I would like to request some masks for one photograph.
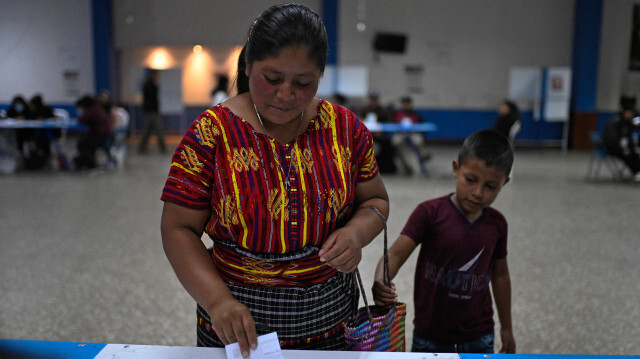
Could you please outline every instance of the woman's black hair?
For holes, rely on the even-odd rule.
[[[519,108],[514,101],[507,99],[506,99],[502,101],[505,104],[509,107],[509,115],[510,115],[516,118],[520,118],[521,116]]]
[[[288,3],[273,6],[263,12],[254,22],[249,30],[246,42],[239,56],[236,84],[238,94],[249,91],[248,78],[245,73],[246,69],[252,65],[254,61],[260,61],[273,56],[277,56],[283,48],[291,46],[306,46],[308,53],[308,57],[315,61],[322,75],[326,64],[328,41],[325,27],[319,15],[304,5]]]

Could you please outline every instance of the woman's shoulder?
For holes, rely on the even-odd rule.
[[[323,119],[332,119],[337,125],[341,125],[348,126],[353,129],[355,129],[362,124],[359,118],[353,111],[346,107],[338,104],[333,103],[327,100],[320,99],[317,105],[318,111],[318,115]]]

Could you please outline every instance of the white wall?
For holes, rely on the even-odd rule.
[[[276,3],[284,3],[290,1],[246,0],[239,1],[165,0],[142,1],[126,0],[113,0],[114,10],[115,46],[119,48],[138,46],[152,46],[156,45],[171,46],[192,46],[198,44],[205,46],[233,47],[243,43],[252,22],[263,10]],[[305,5],[318,12],[321,4],[320,0],[298,0],[297,2]]]
[[[90,1],[86,0],[3,0],[0,9],[0,71],[0,102],[9,103],[15,94],[21,94],[29,98],[36,93],[41,93],[47,103],[74,103],[80,94],[94,92],[94,77]],[[76,81],[65,81],[64,73],[69,70],[79,73]]]
[[[407,94],[409,86],[422,88],[422,93],[411,93],[418,107],[457,109],[492,109],[507,92],[509,68],[513,66],[566,66],[571,64],[574,0],[405,0],[394,2],[383,0],[339,0],[339,63],[345,65],[364,65],[370,68],[370,87],[381,92],[383,101],[397,101],[398,97]],[[90,0],[3,0],[0,21],[0,103],[8,103],[16,92],[29,97],[37,92],[43,93],[46,102],[73,103],[76,97],[70,94],[69,86],[78,93],[92,92],[94,88]],[[223,1],[180,0],[156,0],[150,1],[114,0],[114,45],[126,59],[137,59],[130,52],[158,44],[188,48],[196,44],[225,50],[242,43],[251,20],[274,1],[263,0]],[[602,33],[598,80],[597,109],[605,111],[617,110],[620,93],[634,93],[640,97],[640,73],[627,71],[629,51],[632,7],[636,0],[604,0]],[[371,45],[375,31],[403,32],[408,35],[407,53],[400,55],[374,54]],[[360,3],[366,4],[365,12],[366,32],[358,32],[355,27]],[[416,78],[408,78],[404,70],[405,65],[423,65],[423,74]],[[76,83],[64,82],[64,70],[77,70],[80,75]],[[316,11],[321,11],[321,0],[301,1]],[[119,65],[126,77],[130,68],[143,64],[124,62]],[[121,79],[122,85],[130,88],[130,79]]]
[[[398,103],[398,98],[409,93],[418,107],[475,109],[480,108],[494,108],[502,98],[507,97],[509,68],[515,66],[571,66],[574,0],[495,0],[487,1],[465,0],[405,0],[397,3],[384,0],[367,0],[365,14],[366,31],[360,33],[356,28],[359,1],[340,1],[340,42],[347,45],[340,47],[340,64],[365,64],[371,68],[370,83],[372,90],[380,91],[382,102],[394,101]],[[404,33],[408,35],[407,51],[403,54],[375,54],[371,45],[376,31]],[[421,64],[424,68],[422,76],[418,80],[423,93],[411,93],[407,87],[414,87],[404,70],[405,65]]]

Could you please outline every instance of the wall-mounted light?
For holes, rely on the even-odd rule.
[[[198,54],[202,53],[203,49],[204,48],[200,45],[195,45],[193,48],[193,52],[194,54]]]
[[[164,48],[157,48],[152,51],[147,59],[147,63],[150,68],[155,69],[159,69],[159,70],[171,68],[174,64],[174,60],[169,51]]]

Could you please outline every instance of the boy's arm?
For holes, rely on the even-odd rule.
[[[493,261],[491,280],[493,294],[501,327],[500,332],[502,344],[501,353],[515,354],[516,350],[516,345],[512,330],[511,305],[511,290],[510,277],[506,257]]]
[[[389,263],[389,275],[392,280],[395,277],[401,267],[417,246],[417,242],[405,235],[400,235],[388,251]],[[384,276],[384,257],[379,260],[375,273],[374,282],[372,289],[375,304],[385,306],[393,303],[397,301],[397,295],[393,283],[385,284],[386,279]]]

